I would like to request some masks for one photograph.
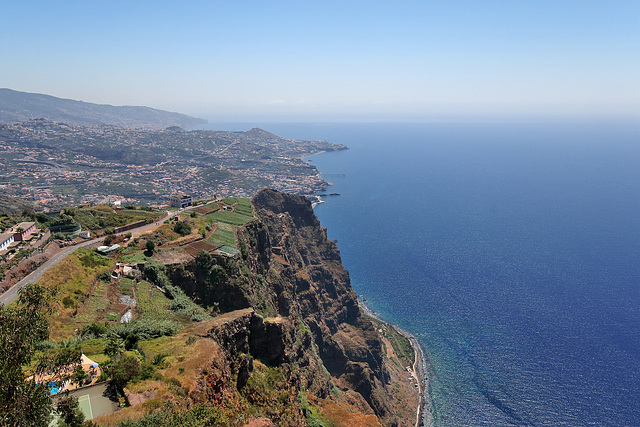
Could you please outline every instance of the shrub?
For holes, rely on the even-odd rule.
[[[155,368],[152,364],[145,363],[142,367],[139,374],[137,379],[141,380],[142,381],[149,379],[153,377],[155,373]]]
[[[135,357],[126,355],[121,358],[111,366],[111,376],[114,382],[118,387],[123,388],[127,383],[140,374],[141,368],[139,360]]]
[[[155,365],[162,365],[164,361],[164,360],[167,356],[166,354],[160,353],[155,355],[152,364]]]
[[[108,325],[104,323],[93,323],[84,326],[79,334],[84,338],[99,338],[103,335],[107,333],[108,329]]]
[[[180,288],[170,285],[165,286],[166,294],[172,300],[169,306],[170,310],[177,313],[187,316],[192,320],[199,322],[204,320],[209,317],[206,311],[185,294]]]
[[[51,341],[45,340],[35,344],[35,349],[38,350],[54,349],[58,347],[56,343]]]
[[[191,233],[191,226],[187,223],[183,221],[178,221],[175,225],[173,229],[174,231],[182,236],[185,236]]]
[[[71,427],[81,426],[85,419],[85,415],[79,407],[77,398],[70,396],[66,396],[59,399],[56,405],[56,409],[65,425]]]
[[[117,326],[114,331],[119,337],[126,341],[130,337],[136,337],[140,340],[146,340],[163,336],[170,336],[175,334],[179,328],[178,324],[170,320],[157,320],[151,319],[139,318],[128,323],[124,323]]]

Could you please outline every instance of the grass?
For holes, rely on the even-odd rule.
[[[84,340],[81,345],[82,353],[95,355],[96,354],[102,354],[104,350],[105,346],[105,340],[99,338]]]
[[[234,228],[230,225],[221,223],[216,230],[207,241],[211,243],[229,246],[237,249],[236,245]]]
[[[142,281],[135,285],[138,302],[138,309],[141,316],[146,318],[161,319],[173,318],[175,314],[170,311],[169,306],[170,302],[163,292],[162,292],[148,282]]]
[[[191,344],[186,344],[190,337],[194,337],[192,328],[186,328],[183,332],[179,333],[174,336],[165,336],[141,342],[139,346],[146,356],[146,360],[153,361],[157,354],[161,354],[165,355],[164,361],[159,371],[166,378],[174,377],[179,380],[182,385],[192,386],[202,367],[207,366],[206,362],[217,356],[222,356],[217,351],[215,342],[210,339],[197,339]],[[141,383],[141,389],[145,389]]]
[[[125,263],[138,263],[147,262],[153,258],[146,256],[144,251],[139,251],[141,250],[137,249],[136,248],[137,252],[124,255],[119,258],[119,261]]]
[[[207,217],[215,222],[228,224],[236,226],[241,226],[254,219],[253,212],[253,207],[249,199],[239,198],[226,198],[221,201],[228,205],[235,205],[234,210],[223,210],[211,213]]]
[[[229,210],[225,211],[224,210],[220,211],[216,211],[206,216],[215,222],[220,223],[230,224],[236,226],[240,226],[245,224],[254,218],[253,217],[244,213],[238,212],[233,212]]]
[[[92,284],[100,285],[96,280],[98,275],[113,268],[113,261],[108,258],[98,255],[87,249],[80,249],[64,259],[44,274],[38,283],[44,287],[57,289],[59,293],[52,303],[54,313],[50,319],[50,327],[52,339],[70,336],[78,324],[78,320],[82,323],[93,321],[96,316],[83,310],[89,301],[92,313],[102,307],[99,301],[92,301],[92,297],[96,292],[95,288],[92,292]],[[75,315],[79,315],[78,319],[74,319]]]

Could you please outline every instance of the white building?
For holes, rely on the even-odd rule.
[[[174,207],[183,208],[194,205],[193,204],[193,200],[191,195],[189,195],[182,193],[177,193],[170,196],[170,205]]]
[[[11,245],[14,241],[14,233],[12,232],[7,232],[0,234],[0,251],[3,251],[8,249],[9,245]]]

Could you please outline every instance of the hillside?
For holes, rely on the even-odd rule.
[[[19,122],[40,118],[76,125],[95,125],[106,124],[129,128],[162,129],[172,126],[178,126],[184,128],[205,124],[206,120],[177,113],[139,106],[117,106],[97,104],[55,97],[48,95],[15,91],[10,89],[0,88],[0,122],[10,123]]]
[[[33,211],[35,207],[32,203],[21,199],[4,194],[0,194],[0,214],[19,214],[26,210],[27,211]],[[4,188],[0,187],[1,188],[4,190]]]
[[[73,343],[121,387],[122,401],[131,404],[92,420],[95,424],[128,427],[149,425],[238,426],[414,426],[420,397],[409,369],[415,356],[408,340],[388,325],[370,319],[361,311],[336,245],[328,239],[306,198],[264,189],[250,201],[245,198],[225,201],[230,210],[194,210],[183,219],[193,230],[191,235],[167,241],[172,232],[163,228],[125,242],[120,254],[107,257],[84,249],[69,257],[44,277],[41,284],[60,289],[51,320],[50,342],[39,346],[46,355]],[[136,263],[138,270],[133,278],[109,277],[116,261]],[[204,220],[213,220],[210,238],[180,246],[199,237],[198,227]],[[222,226],[227,226],[229,242],[216,241],[215,237]],[[150,239],[158,244],[154,254],[142,251]],[[120,324],[118,320],[128,309],[133,319],[130,324]],[[235,246],[224,253],[210,249],[222,244]],[[125,363],[131,368],[124,378],[120,369]]]

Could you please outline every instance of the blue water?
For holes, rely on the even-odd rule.
[[[351,150],[314,156],[310,159],[324,174],[346,174],[328,179],[336,185],[328,191],[342,193],[316,208],[316,214],[338,245],[356,291],[365,297],[369,308],[416,335],[430,360],[433,424],[439,426],[498,425],[581,426],[589,425],[640,426],[640,125],[607,124],[388,124],[262,125],[280,136],[321,139],[347,144]]]

